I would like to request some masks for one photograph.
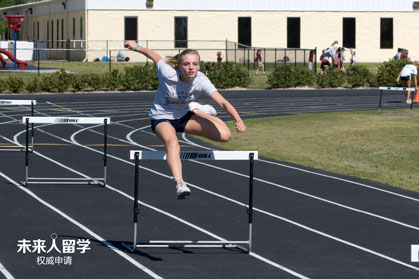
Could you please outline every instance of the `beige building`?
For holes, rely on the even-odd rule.
[[[281,1],[269,0],[213,0],[209,1],[193,0],[65,0],[49,0],[0,9],[0,16],[23,13],[26,17],[18,39],[24,40],[49,42],[44,46],[62,54],[64,48],[80,49],[71,53],[72,59],[86,59],[90,61],[108,54],[109,49],[114,54],[120,50],[135,60],[143,59],[140,55],[123,51],[123,42],[127,39],[138,40],[149,47],[158,50],[162,55],[171,54],[186,47],[200,49],[203,60],[216,60],[216,50],[223,50],[223,56],[232,55],[225,52],[229,45],[226,40],[236,42],[258,48],[318,49],[318,55],[320,50],[329,47],[335,39],[343,46],[356,49],[358,62],[384,62],[394,56],[399,47],[408,49],[411,59],[419,59],[419,39],[417,28],[419,24],[419,17],[416,10],[419,6],[419,2],[408,0],[345,0],[335,1],[285,0]],[[1,34],[1,40],[12,39],[11,35]]]

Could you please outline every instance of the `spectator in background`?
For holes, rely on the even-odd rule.
[[[308,65],[309,70],[312,70],[313,64],[314,55],[314,51],[312,49],[309,54]]]
[[[338,54],[339,60],[339,69],[344,72],[346,72],[346,70],[343,63],[344,63],[345,58],[344,55],[345,57],[344,51],[345,53],[345,48],[342,47],[339,52]]]
[[[332,56],[332,68],[338,68],[340,63],[340,56],[341,48],[339,47],[334,53]]]
[[[329,59],[328,58],[330,57],[325,55],[325,50],[322,50],[322,53],[320,57],[321,65],[321,74],[325,74],[330,65]]]
[[[408,50],[406,49],[402,49],[400,59],[406,59],[410,60],[410,58],[408,56]]]
[[[419,66],[419,62],[415,60],[414,64],[408,64],[404,66],[402,70],[399,74],[396,80],[397,83],[402,82],[402,86],[410,88],[411,86],[411,75],[413,75],[414,76],[415,86],[416,91],[418,91],[417,76],[417,70]],[[405,91],[406,101],[407,105],[412,103],[412,101],[410,97],[410,91]]]
[[[393,58],[393,60],[400,60],[401,59],[402,49],[403,48],[398,48],[398,52],[396,54]]]
[[[262,61],[262,49],[259,49],[256,54],[257,61],[257,65],[256,74],[257,76],[259,72],[259,69],[262,69],[262,74],[265,75],[264,65]]]
[[[356,63],[356,54],[355,50],[351,49],[351,55],[350,66],[353,67]]]
[[[220,55],[222,55],[220,51],[218,51],[217,54],[217,66],[220,67],[221,67],[222,63],[222,56]]]

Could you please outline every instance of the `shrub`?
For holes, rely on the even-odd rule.
[[[247,87],[251,81],[250,76],[247,70],[243,65],[230,62],[225,62],[220,65],[215,62],[201,62],[200,71],[206,74],[216,88],[220,89],[236,87]]]
[[[89,88],[89,84],[88,77],[86,74],[75,74],[73,78],[73,83],[72,87],[77,91],[80,91],[85,90]]]
[[[268,75],[268,82],[272,88],[284,88],[304,86],[312,86],[315,82],[315,74],[310,70],[304,67],[296,67],[292,65],[288,64],[281,64],[275,68],[274,72]]]
[[[0,91],[1,93],[5,93],[6,92],[8,88],[7,89],[7,84],[6,79],[2,78],[1,80],[0,78]]]
[[[123,75],[116,69],[114,69],[110,74],[109,72],[104,74],[104,84],[105,88],[107,88],[113,91],[117,89],[122,87],[122,85]]]
[[[331,87],[332,88],[341,87],[345,84],[346,80],[346,74],[339,69],[335,68],[336,69],[332,69],[328,70],[326,74],[318,74],[317,77],[317,83],[318,87],[323,88],[327,88]]]
[[[288,64],[281,64],[275,68],[274,72],[268,75],[268,82],[272,88],[286,88],[293,87],[295,83],[294,79],[295,79],[294,73],[293,72],[294,68],[295,67]]]
[[[401,83],[397,83],[396,80],[397,77],[400,72],[406,64],[411,64],[412,62],[406,59],[403,59],[399,60],[390,60],[386,62],[385,62],[378,68],[377,79],[378,85],[383,86],[390,86],[392,87],[401,86]]]
[[[90,74],[86,74],[86,80],[89,87],[94,89],[95,90],[99,90],[104,88],[104,80],[103,75],[100,75],[96,73],[88,73]]]
[[[362,87],[370,85],[370,83],[373,79],[373,74],[364,66],[360,65],[356,65],[354,66],[349,68],[347,72],[347,80],[349,84],[353,87]]]
[[[296,75],[294,87],[306,86],[311,86],[315,84],[315,75],[313,71],[305,67],[295,67],[294,70],[294,74]]]
[[[34,78],[27,82],[25,87],[28,92],[33,93],[41,92],[41,82],[40,78],[36,77],[34,77]]]
[[[155,72],[156,72],[154,64],[148,63],[142,66],[126,67],[124,73],[121,77],[121,82],[122,86],[129,90],[133,90],[156,89],[159,83]]]
[[[52,92],[56,89],[54,83],[54,79],[52,75],[53,74],[46,74],[41,76],[40,85],[41,90],[45,92]]]
[[[17,93],[22,92],[25,87],[25,83],[22,77],[15,75],[11,75],[7,80],[8,89],[14,93]]]
[[[64,69],[61,69],[61,70],[52,74],[52,80],[54,84],[54,85],[58,92],[64,92],[70,88],[73,82],[73,74],[71,74],[67,73]]]

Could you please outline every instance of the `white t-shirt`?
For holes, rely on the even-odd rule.
[[[412,75],[417,75],[417,69],[415,65],[411,64],[407,64],[407,66],[406,64],[402,70],[401,75],[402,76],[408,76],[410,77]]]
[[[158,87],[152,107],[149,114],[150,118],[155,120],[160,119],[179,119],[185,115],[189,110],[188,103],[197,99],[202,94],[209,96],[218,90],[215,87],[210,81],[206,75],[199,71],[193,81],[189,83],[182,82],[180,78],[180,72],[174,69],[163,60],[159,60],[156,65],[157,69],[157,76],[160,83]]]

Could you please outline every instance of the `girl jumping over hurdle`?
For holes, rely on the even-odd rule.
[[[204,73],[200,72],[200,57],[198,51],[188,49],[173,57],[169,57],[166,61],[155,51],[141,46],[134,41],[126,41],[125,45],[128,49],[141,53],[154,62],[157,69],[157,76],[160,82],[149,115],[151,119],[151,127],[153,131],[164,143],[167,153],[166,159],[176,185],[177,199],[183,199],[192,193],[183,180],[180,153],[180,148],[176,132],[183,132],[208,138],[215,141],[225,142],[231,139],[231,132],[225,123],[215,116],[217,111],[210,105],[200,105],[194,101],[202,94],[208,95],[218,105],[234,119],[237,133],[243,133],[246,129],[245,125],[237,111],[218,91]]]

